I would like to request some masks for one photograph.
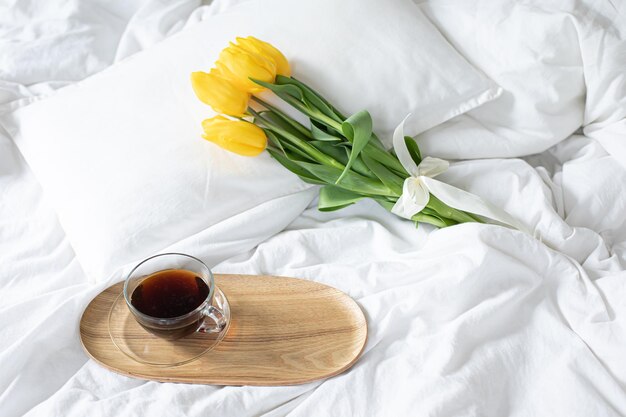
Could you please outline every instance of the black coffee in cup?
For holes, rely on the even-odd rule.
[[[147,330],[158,336],[171,340],[181,338],[195,331],[204,318],[203,311],[198,311],[189,317],[170,321],[166,319],[175,319],[188,314],[195,310],[206,301],[209,294],[209,287],[205,281],[192,271],[181,269],[172,269],[155,272],[147,277],[136,287],[131,296],[131,305],[142,314],[149,316],[152,320],[138,318],[139,323]]]
[[[219,334],[228,325],[228,318],[219,306],[214,305],[216,289],[211,271],[202,261],[192,256],[179,253],[166,253],[152,256],[139,263],[127,276],[124,287],[123,294],[128,307],[138,324],[148,331],[161,338],[172,340],[183,337],[195,332],[205,334],[210,333]]]
[[[146,315],[157,318],[172,318],[182,316],[195,310],[206,300],[209,293],[209,287],[203,279],[197,276],[194,272],[182,269],[173,269],[156,272],[144,279],[134,290],[131,297],[131,303],[137,310]]]

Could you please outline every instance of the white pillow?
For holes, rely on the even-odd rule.
[[[586,84],[594,80],[584,73],[581,52],[585,37],[578,32],[582,26],[576,16],[580,11],[566,9],[579,7],[575,3],[535,1],[521,2],[514,0],[488,2],[468,1],[433,1],[421,3],[421,7],[447,38],[467,59],[483,71],[503,88],[503,94],[497,99],[420,135],[418,139],[423,152],[445,158],[457,159],[522,156],[541,152],[568,137],[582,127],[585,110]],[[609,59],[607,54],[598,66],[605,71],[614,66],[616,73],[624,69],[610,64],[617,63],[618,59]],[[599,30],[592,38],[604,39],[610,36]],[[605,53],[606,48],[596,47],[592,52]],[[582,20],[589,19],[588,10],[584,9]],[[593,96],[606,94],[605,86]]]
[[[234,37],[252,35],[275,44],[290,60],[295,76],[311,84],[347,114],[365,108],[371,110],[377,131],[387,135],[408,111],[417,114],[412,132],[420,132],[495,97],[499,89],[467,63],[434,28],[410,0],[379,1],[375,0],[306,0],[295,3],[285,0],[250,1],[193,27],[156,46],[56,94],[10,113],[0,120],[13,137],[55,207],[82,266],[93,279],[103,278],[124,264],[138,260],[236,214],[242,213],[260,204],[305,189],[306,185],[265,154],[256,158],[239,157],[200,139],[201,121],[213,113],[193,95],[189,79],[192,71],[209,69],[220,52]],[[285,223],[279,211],[256,221]]]

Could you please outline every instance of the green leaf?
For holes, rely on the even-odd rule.
[[[366,154],[362,154],[362,159],[364,163],[381,181],[384,184],[398,195],[402,194],[404,180],[400,177],[394,173],[382,164],[375,160],[371,158]]]
[[[371,136],[370,144],[382,150],[386,150],[384,145],[382,142],[375,133],[372,133],[372,138]]]
[[[416,163],[418,166],[422,159],[421,154],[419,147],[416,142],[413,138],[409,136],[405,136],[404,139],[408,150],[410,155],[415,163]]]
[[[262,128],[264,132],[272,144],[277,147],[280,151],[285,152],[282,144],[276,134],[270,130],[266,128]]]
[[[314,107],[310,106],[308,102],[306,102],[304,98],[298,98],[295,94],[295,89],[293,92],[289,91],[282,91],[280,87],[292,87],[297,89],[297,87],[289,85],[285,86],[277,86],[273,84],[269,84],[265,83],[265,85],[272,86],[271,90],[284,101],[309,118],[320,122],[339,132],[341,129],[341,123],[332,118],[327,116],[319,110]]]
[[[369,112],[362,110],[349,117],[346,121],[342,123],[341,127],[345,137],[352,143],[352,147],[349,159],[341,176],[337,179],[336,183],[341,182],[345,175],[349,172],[350,168],[362,150],[370,140],[372,132],[372,120]]]
[[[415,227],[417,228],[419,227],[419,223],[427,223],[432,225],[436,227],[443,228],[448,226],[448,224],[447,224],[438,218],[420,213],[419,213],[414,216],[413,215],[412,219],[415,223]]]
[[[371,178],[366,177],[349,170],[344,176],[343,180],[338,186],[344,189],[357,193],[366,195],[393,196],[394,194],[391,190],[379,181]],[[328,166],[302,162],[298,164],[307,170],[316,177],[324,181],[328,184],[335,184],[337,180],[342,174],[342,170]]]
[[[446,218],[439,215],[435,212],[431,212],[425,209],[413,216],[411,219],[416,222],[416,227],[418,227],[417,222],[426,223],[433,225],[440,228],[451,226],[459,223],[451,219]]]
[[[435,211],[442,218],[450,219],[458,223],[472,222],[476,222],[476,218],[461,210],[456,209],[449,206],[440,200],[432,194],[430,194],[430,198],[426,207]]]
[[[319,150],[345,165],[349,159],[349,150],[342,146],[339,146],[333,143],[320,141],[311,141],[309,142]],[[359,156],[354,162],[351,169],[360,174],[368,177],[375,178],[376,177],[363,162]]]
[[[342,123],[347,118],[341,112],[321,95],[308,85],[292,77],[285,77],[278,74],[275,80],[276,84],[285,85],[289,84],[297,86],[302,90],[304,97],[304,101],[313,106],[327,116],[338,122]],[[379,138],[372,132],[371,143],[383,150],[386,149]],[[319,140],[326,140],[319,138],[315,138]],[[329,141],[333,139],[325,139]]]
[[[340,123],[341,123],[347,118],[342,113],[319,93],[304,83],[292,77],[285,77],[281,75],[276,75],[276,84],[282,84],[280,85],[291,84],[300,88],[304,95],[304,101],[313,106],[327,116]],[[371,143],[384,151],[385,147],[376,134],[372,133]],[[327,139],[315,138],[319,140],[333,140],[331,139]],[[313,118],[310,122],[316,122]],[[315,123],[311,123],[312,127]],[[337,117],[333,117],[334,114]]]
[[[310,143],[322,152],[330,156],[345,165],[348,161],[349,157],[349,153],[346,149],[342,147],[334,146],[331,143],[322,141],[311,141]]]
[[[292,160],[283,154],[272,149],[267,148],[267,150],[273,158],[277,160],[283,166],[293,173],[297,175],[303,180],[309,183],[322,185],[326,184],[326,183],[313,175],[307,170],[301,167],[298,162]]]
[[[309,154],[288,140],[286,140],[280,135],[269,129],[265,128],[264,127],[264,131],[272,143],[284,153],[282,154],[287,154],[287,149],[290,153],[291,157],[290,159],[295,160],[295,156],[298,156],[298,160],[309,162],[315,162],[315,159]]]
[[[275,137],[280,140],[283,147],[287,147],[287,144],[292,145],[298,149],[298,153],[303,152],[313,160],[325,165],[328,165],[343,170],[346,166],[324,153],[320,151],[312,145],[306,140],[283,129],[269,121],[265,117],[254,110],[250,108],[248,109],[261,123],[262,127],[275,133]]]
[[[304,94],[302,90],[298,86],[291,84],[286,84],[282,85],[270,83],[255,79],[250,78],[253,82],[270,90],[282,98],[285,95],[295,98],[301,101],[304,99]]]
[[[309,138],[304,135],[297,129],[291,124],[286,121],[276,113],[270,110],[264,110],[257,113],[264,119],[268,121],[275,126],[289,133],[294,136],[301,138],[302,140],[306,140]]]
[[[347,118],[338,111],[326,100],[319,94],[307,85],[299,81],[292,77],[286,77],[281,75],[277,75],[275,81],[276,84],[281,85],[292,85],[298,87],[303,93],[304,97],[304,101],[327,116],[340,123],[344,121]]]
[[[343,138],[333,135],[329,133],[324,129],[322,129],[322,124],[312,119],[311,120],[311,134],[314,139],[321,141],[331,141],[340,142],[344,140]]]
[[[365,196],[331,185],[326,185],[320,189],[318,208],[321,211],[332,211],[344,208],[366,197]]]
[[[307,96],[307,92],[304,92],[304,97],[303,102],[311,109],[317,110],[317,111],[338,123],[342,123],[343,120],[338,117],[330,107],[328,107],[321,101],[314,96]]]
[[[351,168],[354,171],[358,173],[367,177],[373,178],[377,178],[375,174],[369,169],[362,159],[362,155],[359,155],[359,156],[354,162]]]
[[[308,138],[312,138],[311,131],[276,107],[255,96],[252,96],[252,100],[253,100],[260,104],[277,116],[290,125],[295,129]]]
[[[451,219],[445,217],[441,215],[437,212],[433,210],[428,207],[425,207],[425,208],[421,210],[419,214],[430,216],[436,218],[447,225],[459,224],[457,222]]]
[[[307,162],[317,162],[311,155],[300,148],[289,142],[284,142],[284,148],[289,151],[290,151],[292,155],[296,155],[300,157],[297,160],[299,160]],[[295,160],[297,158],[293,158],[293,157],[290,159]]]
[[[409,176],[409,174],[404,168],[395,155],[393,155],[387,151],[371,144],[369,142],[363,150],[363,152],[373,159],[381,163],[402,177],[405,178]]]

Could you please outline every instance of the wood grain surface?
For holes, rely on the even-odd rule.
[[[80,323],[80,335],[83,346],[88,355],[101,365],[121,374],[146,379],[162,381],[222,385],[265,385],[269,386],[301,384],[339,374],[354,364],[364,348],[367,337],[367,324],[363,313],[355,301],[337,289],[310,281],[286,277],[216,274],[216,283],[229,300],[231,311],[231,325],[224,339],[212,350],[192,362],[172,367],[158,367],[139,363],[122,353],[113,343],[108,331],[108,317],[111,306],[122,290],[123,283],[116,284],[98,295],[86,308]],[[132,337],[143,337],[138,333]]]

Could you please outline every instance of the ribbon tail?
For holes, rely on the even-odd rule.
[[[414,176],[418,176],[418,166],[413,160],[405,142],[404,136],[404,125],[406,121],[411,115],[410,112],[394,130],[392,144],[393,142],[393,147],[400,162],[410,175]]]
[[[426,177],[422,177],[422,181],[431,193],[443,202],[453,208],[475,214],[498,223],[512,227],[528,234],[532,235],[529,229],[523,224],[507,212],[475,195],[463,190],[432,178]]]

